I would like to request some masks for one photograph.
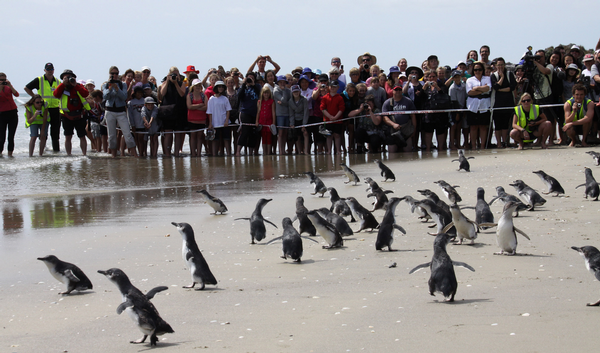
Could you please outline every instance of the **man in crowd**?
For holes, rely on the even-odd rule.
[[[538,50],[535,54],[536,58],[533,62],[535,66],[533,76],[533,88],[535,103],[539,105],[552,104],[554,103],[551,86],[552,84],[552,73],[554,69],[553,65],[549,63],[545,66],[545,50]],[[553,109],[549,108],[541,108],[549,121],[556,121],[556,117]]]
[[[60,76],[62,83],[57,86],[53,93],[54,98],[58,99],[60,107],[62,123],[65,137],[65,148],[67,155],[71,156],[72,144],[72,137],[75,129],[80,140],[80,148],[85,157],[87,150],[86,129],[87,121],[84,117],[84,110],[91,110],[90,105],[85,99],[89,94],[87,89],[76,81],[76,76],[72,70],[65,69]]]
[[[109,79],[102,87],[103,96],[106,101],[106,108],[105,117],[107,126],[109,143],[109,148],[113,158],[117,156],[118,147],[117,132],[117,125],[120,127],[127,147],[131,155],[137,157],[136,146],[132,135],[128,118],[126,112],[127,87],[118,79],[119,71],[115,65],[109,68]]]
[[[572,89],[573,97],[566,101],[564,105],[565,123],[562,129],[568,135],[571,140],[570,147],[575,146],[577,139],[577,135],[583,135],[581,142],[581,146],[588,147],[586,140],[592,125],[594,113],[594,103],[589,99],[585,98],[587,91],[586,87],[581,84],[575,84]]]
[[[492,64],[493,63],[489,60],[490,50],[489,46],[485,45],[483,45],[480,49],[480,60],[488,66]]]
[[[280,68],[280,66],[272,60],[270,56],[268,55],[265,56],[259,55],[252,65],[250,67],[247,72],[254,72],[254,67],[258,65],[257,76],[262,76],[264,79],[266,76],[266,69],[265,71],[266,63],[268,62],[272,64],[274,68],[274,71],[273,69],[275,75],[279,72]]]
[[[338,80],[341,81],[340,84],[343,83],[345,88],[345,84],[347,83],[345,73],[344,75],[344,70],[341,63],[341,59],[339,57],[335,57],[331,59],[331,66],[333,67],[337,67],[339,70],[339,75]]]
[[[383,116],[383,122],[387,125],[391,127],[389,135],[385,137],[389,153],[402,152],[403,148],[407,146],[412,146],[412,140],[416,138],[416,128],[417,123],[415,114],[393,114],[395,115]],[[416,110],[415,106],[411,100],[402,94],[402,84],[397,84],[393,89],[393,96],[385,101],[382,108],[382,112],[401,111],[409,111]]]
[[[35,93],[33,92],[34,88],[42,97],[46,103],[48,108],[48,112],[50,116],[50,133],[52,141],[52,147],[54,152],[60,152],[60,146],[59,142],[60,138],[60,134],[61,120],[59,104],[59,99],[54,97],[53,93],[61,82],[54,76],[54,67],[52,63],[47,63],[44,68],[44,75],[37,77],[27,84],[24,89],[26,93],[33,97]]]
[[[357,62],[359,66],[359,80],[364,82],[371,76],[370,69],[371,66],[377,64],[377,58],[373,55],[367,52],[357,58]]]

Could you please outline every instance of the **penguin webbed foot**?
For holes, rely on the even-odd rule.
[[[587,303],[586,306],[600,306],[600,300],[596,301],[598,302],[592,303]]]
[[[182,288],[187,288],[185,289],[194,288],[196,283],[194,281],[191,285],[187,286],[183,286]]]
[[[143,337],[139,339],[134,341],[130,341],[131,344],[139,344],[144,343],[147,337],[147,335],[144,335]],[[156,345],[155,342],[154,345]]]
[[[434,224],[428,226],[428,228],[434,228],[438,225],[434,223]]]
[[[151,339],[151,346],[156,346],[158,341],[158,339],[156,335],[157,334],[152,334]]]

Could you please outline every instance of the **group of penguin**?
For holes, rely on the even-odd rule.
[[[377,231],[376,250],[394,251],[392,247],[394,230],[407,233],[395,220],[395,211],[398,204],[404,201],[410,206],[410,210],[426,223],[431,219],[438,232],[429,234],[434,236],[432,261],[417,266],[409,271],[409,275],[423,268],[430,268],[429,291],[431,295],[441,291],[446,301],[453,302],[457,289],[457,281],[453,266],[460,266],[474,272],[474,268],[463,262],[452,261],[446,250],[446,245],[453,241],[460,245],[466,239],[473,244],[480,230],[495,227],[497,243],[500,249],[497,255],[515,255],[517,247],[517,233],[530,239],[524,232],[514,226],[513,219],[523,210],[534,211],[535,207],[544,205],[546,201],[540,194],[520,179],[512,183],[519,197],[508,194],[501,185],[496,188],[497,195],[488,203],[484,200],[485,193],[482,187],[477,188],[476,218],[474,222],[463,214],[458,204],[462,199],[456,190],[457,186],[453,186],[442,180],[436,181],[452,205],[442,201],[433,191],[426,189],[417,191],[426,198],[418,200],[410,196],[388,198],[387,194],[394,192],[382,189],[372,178],[366,177],[368,197],[374,197],[373,208],[369,210],[363,206],[353,197],[341,198],[335,188],[325,186],[322,180],[312,172],[305,172],[314,188],[312,195],[323,195],[329,191],[331,207],[309,210],[304,205],[304,198],[300,196],[296,198],[296,214],[293,219],[285,216],[282,221],[283,235],[270,240],[267,244],[282,240],[283,248],[283,259],[290,258],[300,263],[303,253],[302,238],[318,243],[313,237],[320,234],[327,244],[324,249],[343,247],[343,238],[364,230]],[[150,300],[158,293],[169,288],[165,286],[156,287],[144,294],[132,284],[127,276],[120,268],[97,271],[116,285],[121,293],[122,301],[117,308],[117,313],[127,312],[143,334],[142,338],[130,343],[143,343],[149,335],[151,346],[155,346],[158,340],[157,336],[175,331],[162,318]],[[197,245],[192,227],[187,223],[172,222],[183,238],[182,257],[191,273],[192,283],[184,288],[204,289],[207,284],[216,285],[217,281]],[[67,290],[58,294],[68,295],[74,290],[81,291],[93,288],[91,281],[76,265],[59,260],[55,255],[37,258],[46,264],[53,277],[67,285]],[[262,241],[267,236],[264,221],[277,228],[275,224],[263,217],[262,210],[272,199],[263,199],[258,200],[254,211],[249,218],[238,218],[234,220],[250,220],[251,244]],[[600,251],[593,246],[573,247],[584,257],[586,266],[600,281]],[[598,200],[600,189],[590,168],[585,167],[586,182],[576,188],[585,186],[585,197]],[[544,194],[563,195],[565,191],[557,180],[540,170],[535,172],[549,189]],[[214,209],[214,214],[225,214],[228,210],[224,203],[204,190],[199,190],[204,201]],[[504,203],[503,213],[496,224],[489,206],[498,199]],[[391,169],[379,160],[374,161],[380,168],[384,183],[389,180],[395,181],[395,176]],[[348,179],[347,183],[360,184],[360,179],[354,171],[342,162],[341,167]],[[459,170],[471,171],[468,159],[459,150]],[[382,221],[378,222],[372,213],[380,209],[385,211]],[[359,222],[359,230],[353,231],[344,217],[350,217],[350,222]],[[600,154],[590,151],[591,155],[600,166]],[[296,221],[300,222],[298,230],[292,224]],[[587,305],[600,306],[599,301]],[[300,235],[307,233],[310,237]]]

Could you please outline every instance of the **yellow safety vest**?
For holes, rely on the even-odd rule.
[[[532,105],[529,112],[528,116],[526,116],[524,110],[523,110],[521,105],[517,105],[514,109],[516,115],[518,119],[518,125],[521,127],[525,128],[527,132],[531,133],[531,130],[527,124],[530,121],[534,121],[538,118],[539,114],[539,105]]]
[[[577,121],[583,118],[584,118],[587,113],[587,108],[589,104],[592,100],[585,98],[583,103],[581,109],[578,110],[574,118],[573,117],[573,122]],[[574,98],[572,97],[566,102],[572,107],[573,107],[574,102]]]
[[[46,78],[44,74],[43,76],[38,77],[39,83],[39,88],[38,92],[47,103],[49,108],[55,108],[59,107],[59,99],[55,98],[53,94],[54,90],[57,88],[60,83],[55,76],[52,85],[51,85]]]
[[[27,110],[33,114],[31,115],[35,115],[36,110],[34,106],[35,105],[27,106],[26,104],[26,112],[24,113],[25,117],[25,122],[26,128],[28,128],[32,125],[37,124],[41,125],[44,123],[43,118],[43,116],[46,111],[48,104],[49,103],[45,102],[44,103],[42,107],[42,114],[35,117],[35,118],[32,123],[28,123],[27,114]],[[47,122],[51,121],[50,120],[50,115],[48,115],[47,118]]]
[[[60,106],[61,114],[65,115],[69,115],[68,104],[69,96],[63,93],[60,100]],[[85,98],[81,96],[81,95],[78,91],[77,94],[79,97],[82,103],[84,109],[89,111],[91,108],[89,104]]]

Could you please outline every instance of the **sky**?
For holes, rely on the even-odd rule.
[[[431,54],[437,54],[441,64],[453,67],[472,49],[478,50],[484,44],[491,46],[491,58],[502,56],[508,61],[517,62],[529,46],[538,49],[561,44],[575,43],[588,48],[595,48],[600,32],[583,27],[593,26],[593,21],[583,22],[582,15],[587,10],[598,12],[598,0],[546,1],[507,1],[441,0],[407,1],[390,0],[302,1],[231,0],[225,1],[154,1],[102,0],[98,1],[66,0],[0,0],[4,32],[0,54],[0,69],[20,92],[29,81],[42,74],[45,62],[53,62],[56,77],[65,69],[72,69],[79,79],[93,79],[98,84],[107,79],[109,66],[116,65],[122,73],[129,68],[140,70],[142,66],[149,66],[157,79],[164,77],[171,66],[177,66],[182,73],[187,65],[195,65],[202,77],[212,67],[222,65],[227,70],[235,66],[245,73],[258,55],[268,55],[282,67],[281,73],[287,73],[298,66],[329,70],[331,57],[340,56],[346,72],[357,65],[357,57],[367,51],[377,57],[377,62],[386,72],[404,56],[410,65],[418,65]],[[578,16],[566,15],[573,10]]]

